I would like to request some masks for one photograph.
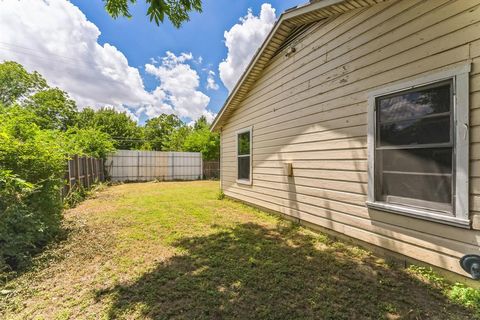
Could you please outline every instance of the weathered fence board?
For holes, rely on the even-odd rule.
[[[120,150],[108,156],[106,162],[106,166],[107,172],[112,181],[128,181],[177,180],[197,180],[202,178],[202,158],[201,153],[193,152],[170,152],[148,151],[126,150]]]
[[[79,157],[78,155],[74,155],[67,163],[67,168],[65,178],[67,182],[64,187],[63,191],[63,195],[65,195],[75,186],[81,186],[85,188],[89,188],[93,184],[99,181],[105,181],[104,168],[104,160],[95,158],[87,157]]]
[[[212,160],[208,161],[203,161],[203,175],[204,179],[219,179],[220,177],[220,162],[217,160]]]

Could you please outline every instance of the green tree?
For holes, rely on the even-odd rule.
[[[174,142],[170,136],[174,135],[180,138],[182,133],[177,133],[180,129],[183,133],[185,130],[181,128],[186,126],[176,115],[171,114],[169,115],[165,114],[161,114],[160,116],[147,120],[144,127],[144,137],[146,141],[146,145],[148,149],[152,149],[158,151],[181,151],[173,149],[172,148],[176,147]]]
[[[220,153],[220,139],[218,133],[212,133],[209,128],[210,127],[205,117],[201,116],[195,123],[192,131],[186,138],[184,142],[183,150],[193,152],[201,152],[204,160],[215,160],[219,159]]]
[[[183,125],[166,137],[164,143],[164,151],[185,151],[184,149],[185,141],[192,131],[192,128],[188,126],[184,125]]]
[[[176,28],[180,27],[183,22],[188,21],[190,17],[189,15],[191,11],[202,12],[202,0],[145,0],[148,6],[147,13],[151,21],[153,20],[158,25],[164,21],[165,15]],[[121,16],[130,18],[129,6],[137,1],[135,0],[104,0],[106,11],[114,18]]]
[[[65,130],[74,123],[77,111],[75,102],[69,98],[68,94],[57,88],[50,88],[43,77],[37,72],[28,73],[23,66],[15,62],[5,62],[0,64],[0,103],[8,107],[15,105],[31,110],[36,117],[34,122],[43,129],[52,129]]]
[[[32,111],[39,119],[37,123],[41,128],[48,129],[56,129],[64,131],[75,123],[77,114],[77,108],[75,103],[76,102],[69,98],[67,93],[57,88],[50,88],[38,92],[32,95],[28,100],[26,107]]]
[[[122,150],[138,149],[142,143],[142,129],[138,126],[136,122],[129,117],[126,112],[119,112],[110,108],[102,108],[96,111],[90,108],[84,108],[78,115],[77,124],[79,128],[94,128],[111,136],[115,141],[115,147]]]
[[[48,87],[45,80],[38,72],[28,73],[21,64],[11,61],[7,61],[0,64],[0,101],[3,105],[8,106],[19,100],[27,98],[34,93],[44,89]]]
[[[70,150],[70,154],[83,155],[92,157],[105,159],[107,155],[115,150],[115,141],[110,136],[110,135],[94,128],[88,128],[80,129],[76,127],[68,129],[65,134],[66,149]]]

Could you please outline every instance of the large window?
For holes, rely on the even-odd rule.
[[[396,87],[392,90],[384,89],[371,97],[369,134],[369,205],[382,209],[446,222],[457,225],[468,226],[468,71],[464,69],[448,71],[435,76]]]
[[[251,128],[248,128],[237,132],[237,182],[244,183],[251,183]]]

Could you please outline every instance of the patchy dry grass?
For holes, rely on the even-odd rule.
[[[313,232],[233,201],[217,199],[218,182],[190,182],[186,183],[156,183],[128,184],[111,187],[66,213],[67,240],[48,249],[43,256],[37,258],[33,268],[9,281],[0,290],[0,319],[120,319],[221,319],[226,318],[305,319],[471,319],[475,316],[472,309],[451,303],[444,291],[406,271],[390,267],[382,260],[362,249],[333,240],[322,234]]]

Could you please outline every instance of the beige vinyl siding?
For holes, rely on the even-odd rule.
[[[397,0],[358,9],[320,21],[292,42],[297,51],[288,58],[281,51],[270,61],[253,87],[223,126],[221,143],[222,187],[226,195],[272,210],[287,214],[408,256],[463,274],[458,264],[458,258],[467,253],[479,253],[480,232],[368,209],[365,205],[367,190],[367,104],[368,92],[399,81],[405,81],[442,68],[471,61],[472,65],[470,88],[471,161],[470,206],[472,216],[480,213],[480,5],[477,0],[447,1]],[[250,187],[236,184],[235,131],[253,126],[252,137],[253,183]],[[285,176],[283,166],[286,161],[293,161],[294,177]]]

